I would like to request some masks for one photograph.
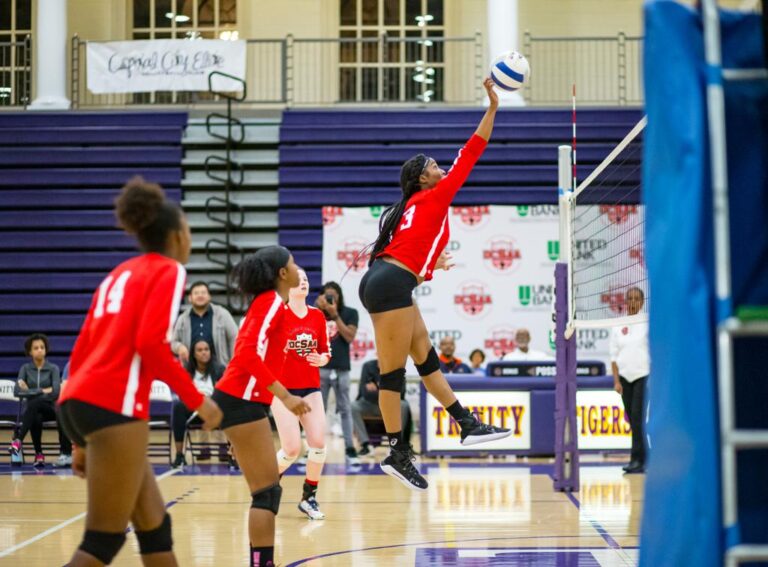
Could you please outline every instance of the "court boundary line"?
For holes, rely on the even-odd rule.
[[[86,516],[86,512],[82,512],[42,532],[7,549],[0,551],[0,558],[6,557],[48,536],[53,534],[78,521]],[[157,481],[163,480],[163,479],[173,475],[179,470],[177,469],[170,469],[156,477]]]

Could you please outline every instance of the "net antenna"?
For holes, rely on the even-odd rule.
[[[562,146],[559,154],[561,259],[568,267],[568,319],[564,338],[569,339],[577,329],[601,328],[632,324],[647,321],[650,297],[645,260],[645,213],[640,201],[642,151],[642,134],[648,121],[644,116],[625,137],[589,175],[571,191],[563,188],[573,187],[564,178],[571,166],[569,153]],[[633,299],[642,298],[642,306],[637,314],[630,315],[627,300],[631,290]]]

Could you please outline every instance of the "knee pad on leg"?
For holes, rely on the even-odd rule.
[[[380,376],[380,389],[384,390],[393,391],[399,393],[401,392],[406,380],[406,372],[404,368],[400,368]]]
[[[125,533],[113,533],[90,530],[86,530],[82,541],[79,547],[80,550],[94,557],[106,565],[109,565],[122,547],[126,539]]]
[[[292,457],[288,456],[282,448],[277,452],[277,460],[279,469],[283,470],[287,470],[295,461],[297,459],[298,455]]]
[[[135,530],[138,541],[141,555],[153,553],[170,552],[173,548],[171,520],[170,514],[166,513],[162,522],[158,527],[152,530],[144,531]]]
[[[420,376],[424,377],[429,375],[441,369],[440,368],[439,358],[433,346],[429,352],[425,361],[420,364],[415,365]]]
[[[308,451],[308,461],[320,464],[324,463],[326,459],[326,452],[325,448],[314,448],[310,447]]]
[[[282,489],[279,484],[276,484],[259,491],[252,493],[252,501],[251,508],[268,510],[277,515],[279,508],[282,493]]]

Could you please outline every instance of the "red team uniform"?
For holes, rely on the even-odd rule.
[[[419,191],[410,198],[407,204],[400,223],[393,233],[391,241],[377,257],[389,256],[401,262],[413,272],[428,281],[432,279],[434,267],[438,258],[448,243],[450,234],[448,215],[448,210],[454,197],[466,180],[487,145],[487,141],[476,134],[471,137],[460,151],[451,168],[443,179],[432,189]]]
[[[319,354],[330,354],[328,333],[325,317],[322,311],[314,307],[308,306],[308,312],[304,318],[299,318],[290,308],[286,308],[283,325],[286,335],[286,357],[281,380],[284,386],[289,390],[300,389],[312,389],[320,387],[320,376],[318,368],[309,364],[306,359],[307,355],[313,351]]]
[[[242,322],[237,338],[233,357],[230,361],[223,376],[216,384],[216,389],[234,397],[250,402],[256,402],[268,405],[272,403],[273,395],[267,388],[281,376],[285,357],[285,336],[283,328],[283,321],[287,310],[282,299],[276,291],[269,291],[261,294],[253,300]]]
[[[94,295],[90,308],[71,355],[69,378],[59,397],[59,404],[69,400],[79,400],[118,414],[148,420],[151,383],[155,378],[164,381],[176,392],[187,407],[194,410],[202,404],[204,398],[196,389],[191,378],[171,353],[170,338],[184,291],[186,276],[184,267],[174,260],[156,253],[149,253],[131,259],[117,266],[103,281]]]

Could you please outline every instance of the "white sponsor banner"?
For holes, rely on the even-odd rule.
[[[436,271],[434,279],[415,288],[415,297],[435,345],[445,336],[454,336],[457,346],[457,356],[465,360],[473,349],[481,348],[490,362],[515,348],[515,334],[518,328],[527,328],[531,335],[531,348],[554,357],[554,346],[551,341],[554,268],[559,253],[558,230],[558,207],[551,205],[527,205],[523,206],[483,206],[451,207],[450,212],[451,237],[447,246],[457,264],[451,271]],[[353,376],[358,376],[363,362],[375,357],[373,328],[369,316],[358,299],[358,285],[367,268],[367,257],[352,265],[359,251],[375,239],[378,232],[378,219],[383,207],[346,208],[326,206],[323,211],[324,229],[322,279],[341,282],[347,305],[360,311],[360,333],[351,350]],[[579,329],[576,335],[579,360],[599,360],[608,363],[610,330],[606,329]],[[588,260],[589,254],[585,251],[580,260]],[[409,365],[409,374],[415,374],[413,367]]]
[[[147,40],[145,41],[91,42],[87,43],[87,87],[94,94],[162,91],[208,91],[208,75],[215,70],[245,79],[246,41],[204,40]],[[214,77],[213,86],[218,91],[236,91],[242,88],[238,82],[222,77]]]
[[[578,449],[631,449],[631,429],[629,423],[625,418],[623,402],[619,394],[612,390],[579,390],[576,397],[577,409]]]
[[[513,432],[509,437],[483,444],[482,450],[523,450],[530,449],[530,392],[514,391],[489,391],[462,391],[457,393],[457,397],[464,407],[478,414],[480,420],[491,425],[510,428]],[[422,449],[426,451],[460,451],[475,452],[479,449],[475,446],[464,446],[460,444],[460,428],[447,411],[431,394],[427,394],[425,415],[421,417],[421,427],[426,427],[427,446]]]

